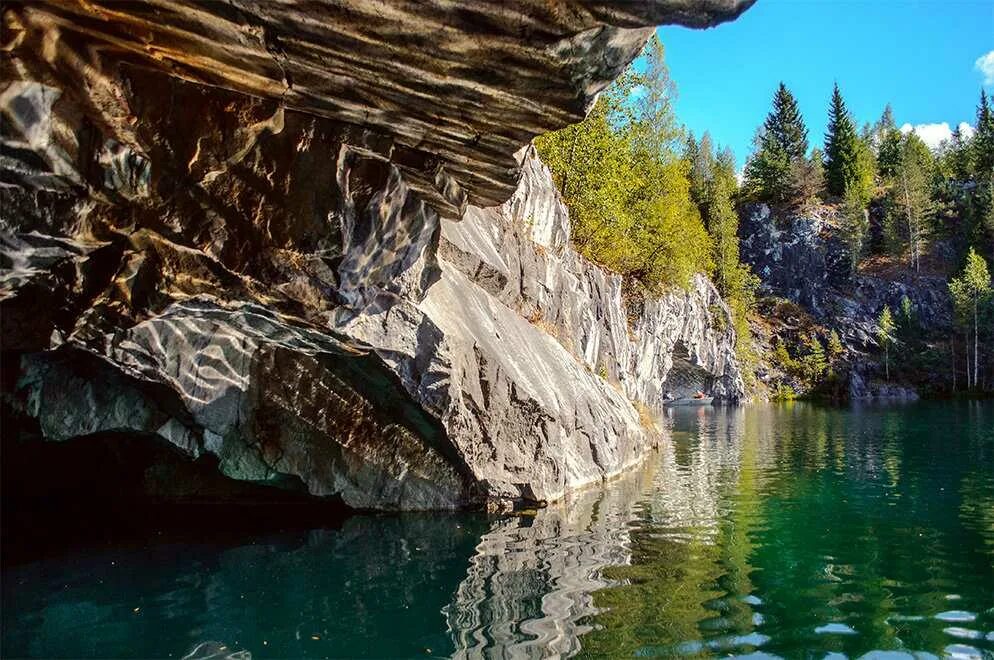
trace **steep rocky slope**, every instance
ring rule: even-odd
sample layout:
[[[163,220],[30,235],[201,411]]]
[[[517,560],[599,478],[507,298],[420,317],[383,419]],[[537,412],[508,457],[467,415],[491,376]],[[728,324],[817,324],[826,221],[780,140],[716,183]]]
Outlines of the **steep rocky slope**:
[[[596,92],[632,58],[655,21],[703,26],[737,15],[749,1],[626,3],[522,3],[513,9],[477,4],[381,3],[372,14],[364,3],[38,3],[5,5],[2,73],[2,271],[0,275],[5,443],[119,433],[168,443],[190,456],[215,455],[224,474],[235,479],[296,484],[317,496],[336,496],[355,507],[424,509],[549,500],[637,463],[651,442],[631,401],[657,406],[664,391],[704,387],[733,400],[742,392],[726,310],[710,284],[628,307],[619,280],[581,259],[568,246],[569,221],[543,168],[524,146],[532,135],[580,117]]]
[[[766,204],[751,204],[742,209],[739,233],[741,258],[761,280],[761,294],[784,299],[800,307],[796,310],[784,307],[793,318],[775,318],[784,314],[766,313],[767,321],[780,322],[785,343],[799,346],[804,332],[810,332],[814,325],[837,333],[847,353],[847,394],[850,398],[885,397],[914,397],[915,393],[900,386],[874,381],[873,366],[878,356],[877,321],[885,305],[895,312],[901,308],[902,299],[908,299],[924,332],[946,337],[953,329],[953,309],[946,278],[925,272],[919,273],[901,267],[880,273],[864,267],[855,272],[838,226],[837,210],[831,207],[810,208],[806,213],[775,214]],[[942,244],[935,244],[932,249],[941,250]]]

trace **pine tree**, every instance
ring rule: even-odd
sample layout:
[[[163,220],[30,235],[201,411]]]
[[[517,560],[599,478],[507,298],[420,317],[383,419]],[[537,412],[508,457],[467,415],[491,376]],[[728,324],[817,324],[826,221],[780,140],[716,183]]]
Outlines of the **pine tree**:
[[[994,245],[994,110],[986,93],[982,90],[977,112],[977,124],[975,134],[970,142],[976,185],[969,208],[970,222],[970,240],[977,242],[983,241],[990,245]]]
[[[804,157],[808,150],[807,132],[795,98],[782,81],[773,99],[773,109],[764,122],[764,128],[766,133],[786,154],[788,158],[792,160]]]
[[[827,188],[830,193],[841,196],[845,194],[847,186],[852,188],[867,204],[872,194],[874,170],[872,155],[869,148],[857,133],[855,125],[836,84],[834,88],[829,113],[829,122],[825,145],[826,161],[825,171]]]
[[[818,383],[828,368],[828,364],[823,346],[820,340],[813,334],[805,338],[804,342],[807,352],[801,361],[801,365],[807,379],[813,383]]]
[[[894,341],[894,334],[895,326],[890,307],[885,305],[878,319],[878,326],[877,335],[878,341],[884,350],[885,372],[886,379],[889,380],[889,347]]]
[[[795,98],[782,81],[773,99],[773,106],[757,136],[757,149],[746,165],[747,187],[756,198],[777,202],[786,201],[790,195],[789,183],[792,165],[806,156],[808,146],[806,129]]]

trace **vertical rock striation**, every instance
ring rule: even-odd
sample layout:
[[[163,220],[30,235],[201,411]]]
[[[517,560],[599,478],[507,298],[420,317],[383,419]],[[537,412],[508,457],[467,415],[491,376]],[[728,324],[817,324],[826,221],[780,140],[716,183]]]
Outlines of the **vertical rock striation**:
[[[653,22],[673,22],[702,27],[736,16],[749,1],[713,0],[638,3],[359,3],[353,2],[217,3],[159,0],[153,3],[81,2],[7,3],[4,8],[0,150],[0,308],[5,426],[17,437],[54,440],[115,432],[157,439],[191,455],[214,454],[225,476],[275,484],[290,475],[316,496],[339,496],[353,508],[430,509],[548,500],[634,465],[651,444],[632,401],[656,406],[666,388],[706,387],[732,400],[742,393],[725,309],[710,283],[698,278],[692,290],[628,306],[619,279],[584,261],[568,247],[569,223],[548,175],[524,145],[533,135],[580,118],[596,93],[634,57]]]

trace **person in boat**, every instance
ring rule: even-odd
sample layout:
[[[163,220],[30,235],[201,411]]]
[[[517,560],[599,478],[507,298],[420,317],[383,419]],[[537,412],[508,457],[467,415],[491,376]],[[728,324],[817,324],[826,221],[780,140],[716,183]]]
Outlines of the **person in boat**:
[[[693,396],[694,399],[701,399],[705,398],[705,396],[704,392],[699,390]]]

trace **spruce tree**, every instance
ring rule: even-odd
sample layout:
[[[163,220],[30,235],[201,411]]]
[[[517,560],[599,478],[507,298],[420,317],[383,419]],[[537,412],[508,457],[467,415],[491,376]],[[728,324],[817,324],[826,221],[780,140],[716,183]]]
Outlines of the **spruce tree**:
[[[765,133],[786,153],[788,158],[792,160],[804,157],[808,150],[807,132],[795,98],[782,81],[773,99],[773,109],[764,122]]]
[[[873,131],[873,137],[877,153],[877,163],[879,172],[882,177],[888,177],[893,176],[900,158],[901,134],[895,123],[891,106],[888,103],[881,117],[875,125]]]
[[[976,132],[972,140],[974,166],[979,175],[989,175],[994,167],[994,111],[991,107],[989,99],[985,91],[981,89],[981,96],[977,111],[977,121]]]
[[[834,87],[829,113],[829,122],[825,145],[826,159],[825,173],[827,188],[831,194],[842,196],[848,187],[857,192],[866,204],[872,195],[874,165],[869,147],[859,136],[852,118],[846,107],[837,83]]]
[[[772,109],[764,122],[757,139],[757,150],[746,166],[747,187],[755,197],[776,202],[786,201],[790,193],[790,178],[792,165],[805,156],[808,147],[807,132],[795,98],[782,81],[774,96]]]

